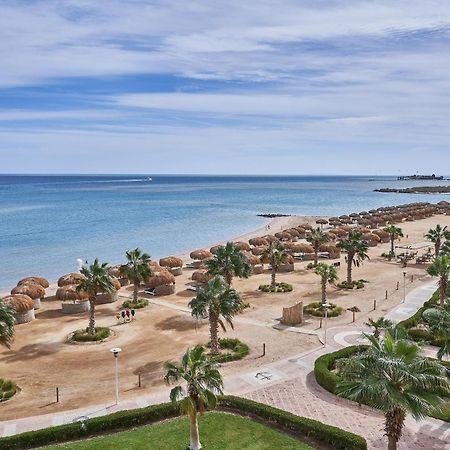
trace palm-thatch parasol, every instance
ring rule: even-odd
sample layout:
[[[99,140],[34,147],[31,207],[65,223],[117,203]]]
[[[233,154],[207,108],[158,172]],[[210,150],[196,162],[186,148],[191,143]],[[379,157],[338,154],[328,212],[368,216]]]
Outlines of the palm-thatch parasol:
[[[332,243],[324,243],[319,247],[319,251],[322,252],[327,252],[329,255],[330,259],[336,259],[340,258],[341,254],[341,251],[339,247]]]
[[[198,270],[198,271],[193,272],[191,278],[194,281],[200,284],[207,284],[212,278],[212,276],[206,271],[202,270]]]
[[[192,251],[190,254],[190,258],[194,260],[199,260],[201,261],[212,257],[214,255],[209,251],[204,249],[200,249],[198,250]]]
[[[170,257],[161,258],[159,261],[159,265],[162,267],[174,268],[178,268],[183,266],[183,260],[180,258],[173,256],[168,256]]]
[[[250,251],[251,247],[250,246],[247,242],[237,241],[236,242],[232,242],[233,246],[241,250],[242,251]]]
[[[292,249],[293,252],[296,253],[302,253],[309,254],[314,253],[314,249],[313,248],[310,244],[306,243],[297,243]]]
[[[254,255],[258,256],[262,255],[267,248],[267,246],[262,246],[260,247],[255,247],[251,249],[251,253]]]
[[[268,243],[274,242],[278,242],[279,240],[276,236],[272,235],[266,235],[268,236],[264,236],[264,237]]]
[[[14,309],[14,316],[17,324],[27,323],[31,321],[35,318],[34,313],[34,304],[32,299],[28,295],[22,294],[13,294],[3,298],[2,301],[7,305]]]
[[[49,283],[47,279],[40,277],[32,276],[21,279],[17,284],[18,285],[19,285],[27,283],[35,283],[40,285],[45,289],[49,287]]]
[[[85,279],[85,278],[82,274],[78,273],[71,273],[61,276],[58,280],[58,286],[61,287],[72,284],[77,284],[81,281]]]
[[[287,231],[283,231],[281,232],[275,233],[275,237],[282,241],[292,240],[292,235],[288,232]]]
[[[33,302],[34,309],[39,309],[41,306],[41,301],[45,296],[45,290],[40,284],[32,283],[25,283],[15,287],[11,290],[11,294],[20,294],[25,295],[31,298]]]
[[[249,244],[256,247],[263,246],[267,246],[268,244],[268,240],[263,237],[257,237],[249,239]]]
[[[223,245],[216,245],[210,248],[210,251],[214,256],[220,248],[223,248]]]
[[[155,295],[169,295],[175,293],[175,277],[172,273],[165,269],[164,269],[159,272],[154,274],[146,283],[146,287],[155,290]]]
[[[89,295],[85,292],[77,290],[77,285],[65,285],[65,286],[58,288],[56,292],[56,299],[62,301],[70,301],[74,302],[81,301],[86,301],[89,299]]]

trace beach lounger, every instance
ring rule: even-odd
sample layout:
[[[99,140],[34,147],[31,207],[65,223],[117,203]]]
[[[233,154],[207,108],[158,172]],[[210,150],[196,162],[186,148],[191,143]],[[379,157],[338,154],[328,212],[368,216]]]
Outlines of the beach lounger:
[[[145,289],[144,292],[145,293],[149,295],[150,295],[154,296],[155,294],[155,290],[154,288],[152,289]]]

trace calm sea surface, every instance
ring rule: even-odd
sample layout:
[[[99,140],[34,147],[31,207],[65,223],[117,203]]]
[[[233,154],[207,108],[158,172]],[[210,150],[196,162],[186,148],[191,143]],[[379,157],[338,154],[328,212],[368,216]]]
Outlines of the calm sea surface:
[[[0,254],[2,265],[0,272],[0,290],[10,289],[22,276],[41,275],[53,280],[62,274],[77,269],[77,258],[88,260],[98,257],[103,261],[118,263],[123,261],[125,251],[138,246],[156,258],[171,254],[178,254],[247,232],[266,223],[265,219],[259,218],[255,214],[268,212],[307,215],[339,215],[389,205],[417,201],[438,201],[449,198],[444,195],[408,195],[375,193],[372,189],[384,187],[428,185],[440,182],[397,182],[394,177],[314,177],[172,176],[150,175],[153,181],[148,181],[146,176],[0,176]]]

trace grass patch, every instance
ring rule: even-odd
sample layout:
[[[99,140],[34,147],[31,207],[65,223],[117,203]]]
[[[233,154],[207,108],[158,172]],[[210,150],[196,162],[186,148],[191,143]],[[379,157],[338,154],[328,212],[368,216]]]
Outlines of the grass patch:
[[[126,309],[141,309],[146,307],[149,305],[149,301],[147,299],[143,298],[139,298],[137,302],[136,303],[131,300],[127,300],[123,302],[122,307]]]
[[[276,283],[274,287],[270,284],[259,285],[259,289],[263,292],[270,293],[281,293],[292,292],[293,290],[293,286],[288,283],[282,282],[280,283]]]
[[[309,314],[313,316],[320,317],[325,317],[325,310],[322,306],[322,302],[314,302],[307,305],[305,305],[303,309],[305,314]],[[344,310],[343,308],[336,305],[337,304],[329,303],[329,306],[327,314],[328,317],[336,317],[342,314]]]
[[[249,354],[250,351],[248,345],[235,338],[219,338],[219,345],[221,350],[230,350],[211,357],[215,362],[220,363],[224,363],[238,360],[242,359]]]
[[[9,399],[15,395],[17,391],[17,387],[15,382],[11,380],[0,379],[0,401],[5,401]]]
[[[96,327],[93,335],[88,333],[88,328],[82,330],[78,330],[73,333],[72,340],[76,342],[96,342],[104,340],[110,336],[111,330],[107,327]]]
[[[361,280],[354,280],[350,283],[349,283],[346,281],[343,282],[337,285],[338,288],[345,289],[349,289],[351,290],[357,288],[355,289],[360,289],[364,288],[366,283],[367,283],[367,280],[359,279]]]
[[[205,450],[270,450],[274,449],[295,450],[314,450],[314,448],[288,435],[247,418],[219,412],[210,412],[199,417],[199,429],[201,442]],[[111,435],[99,437],[89,440],[52,446],[45,448],[54,450],[63,449],[88,450],[132,449],[173,450],[186,450],[189,440],[189,420],[185,416],[165,422],[139,428]]]

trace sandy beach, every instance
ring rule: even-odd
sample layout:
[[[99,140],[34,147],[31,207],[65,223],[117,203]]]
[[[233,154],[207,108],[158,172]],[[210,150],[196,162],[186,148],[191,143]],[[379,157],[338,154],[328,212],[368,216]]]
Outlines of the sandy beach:
[[[17,326],[15,342],[11,350],[1,349],[2,376],[16,380],[22,391],[0,407],[1,420],[43,414],[105,402],[113,398],[114,362],[109,351],[110,347],[119,346],[123,351],[120,357],[121,398],[130,399],[145,393],[157,392],[163,388],[164,363],[169,360],[177,360],[188,346],[208,341],[208,324],[193,319],[187,306],[194,295],[188,288],[193,269],[185,269],[183,274],[176,278],[176,294],[163,297],[149,297],[150,306],[137,312],[136,320],[126,324],[118,324],[115,316],[123,300],[131,296],[132,287],[121,288],[119,302],[97,306],[97,324],[112,327],[115,335],[107,342],[89,345],[76,345],[67,343],[67,336],[73,331],[87,325],[87,315],[61,315],[59,301],[51,300],[56,286],[48,288],[48,298],[36,313],[36,320],[28,324]],[[233,281],[234,286],[250,306],[234,320],[235,329],[227,331],[226,336],[237,337],[250,346],[250,355],[243,360],[223,365],[223,375],[248,371],[253,368],[318,347],[323,334],[317,318],[307,316],[304,324],[294,331],[278,329],[282,308],[302,301],[306,304],[320,299],[320,284],[318,276],[306,268],[307,262],[296,262],[294,272],[278,274],[278,280],[293,284],[293,292],[282,294],[268,294],[258,291],[259,284],[270,282],[270,274],[266,266],[264,273]],[[328,300],[346,309],[357,305],[361,312],[356,314],[356,329],[370,318],[381,317],[402,301],[405,293],[430,280],[423,265],[409,264],[405,270],[397,263],[387,261],[379,255],[389,250],[389,244],[385,243],[369,249],[370,259],[354,270],[354,278],[369,281],[362,290],[347,291],[330,286]],[[435,215],[426,219],[401,224],[405,236],[399,244],[425,246],[424,232],[438,224],[450,226],[450,216]],[[268,222],[271,233],[307,222],[314,224],[316,217],[293,216],[276,218]],[[329,319],[329,328],[352,323],[352,314],[347,310],[341,317]],[[243,240],[267,234],[266,226],[232,239]],[[340,279],[345,280],[345,260],[341,255]],[[60,389],[60,403],[54,403],[56,386]],[[261,357],[262,343],[266,343],[266,357]],[[138,374],[141,374],[142,388],[137,387]],[[186,254],[182,257],[188,262],[190,256]],[[374,312],[374,299],[378,303]]]

